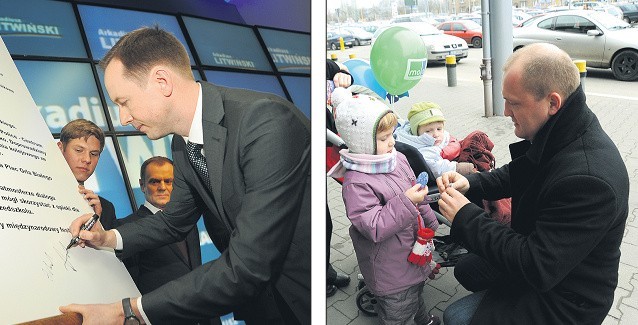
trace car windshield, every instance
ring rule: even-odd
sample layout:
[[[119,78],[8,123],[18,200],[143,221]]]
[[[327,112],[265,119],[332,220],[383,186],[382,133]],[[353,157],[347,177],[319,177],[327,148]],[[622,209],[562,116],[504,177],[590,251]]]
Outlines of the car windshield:
[[[482,28],[481,25],[480,25],[475,22],[471,20],[463,20],[463,22],[467,28],[473,30],[480,29]]]
[[[592,11],[589,15],[597,21],[601,25],[607,29],[614,30],[618,29],[622,29],[630,27],[630,25],[622,20],[619,19],[607,13],[603,12]]]

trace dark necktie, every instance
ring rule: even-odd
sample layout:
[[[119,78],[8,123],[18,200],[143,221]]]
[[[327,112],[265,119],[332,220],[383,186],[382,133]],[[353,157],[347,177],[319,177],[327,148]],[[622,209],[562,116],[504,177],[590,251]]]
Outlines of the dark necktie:
[[[209,175],[208,170],[206,164],[206,158],[202,155],[201,150],[204,146],[200,144],[193,143],[189,141],[186,148],[189,160],[191,164],[195,169],[209,190],[211,189]]]
[[[185,239],[176,243],[179,250],[185,259],[185,260],[189,266],[192,266],[190,260],[190,258],[188,252],[188,247]]]

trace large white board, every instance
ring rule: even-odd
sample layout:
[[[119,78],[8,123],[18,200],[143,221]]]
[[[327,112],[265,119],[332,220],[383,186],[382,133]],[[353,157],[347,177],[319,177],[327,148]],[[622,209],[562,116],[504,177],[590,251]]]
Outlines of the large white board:
[[[38,110],[4,43],[0,37],[0,264],[0,323],[22,322],[61,314],[57,307],[71,303],[111,303],[126,297],[136,297],[140,294],[124,266],[116,257],[113,251],[74,247],[67,251],[65,249],[71,238],[68,228],[73,219],[92,210],[78,192],[77,183]],[[47,78],[46,71],[42,71],[42,78]]]

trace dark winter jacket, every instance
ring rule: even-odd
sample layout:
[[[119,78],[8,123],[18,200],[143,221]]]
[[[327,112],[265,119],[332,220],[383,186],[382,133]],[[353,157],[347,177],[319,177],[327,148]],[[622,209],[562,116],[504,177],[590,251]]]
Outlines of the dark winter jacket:
[[[469,176],[470,186],[467,196],[492,200],[512,196],[512,212],[511,229],[503,226],[487,216],[484,210],[472,204],[465,205],[457,214],[451,229],[451,235],[464,243],[468,249],[481,256],[508,276],[488,290],[472,320],[473,324],[600,324],[610,309],[617,284],[621,242],[628,212],[629,181],[626,167],[615,145],[602,128],[597,118],[586,105],[584,92],[580,88],[566,100],[562,108],[538,132],[533,142],[525,141],[510,145],[513,160],[508,164],[489,173],[479,173]]]

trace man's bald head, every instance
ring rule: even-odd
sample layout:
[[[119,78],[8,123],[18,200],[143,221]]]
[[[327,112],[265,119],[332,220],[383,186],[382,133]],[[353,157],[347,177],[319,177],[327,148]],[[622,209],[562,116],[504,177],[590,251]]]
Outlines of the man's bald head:
[[[568,54],[553,44],[543,43],[534,43],[517,50],[508,58],[503,68],[505,74],[511,72],[520,74],[522,82],[526,90],[539,99],[551,92],[557,92],[564,100],[576,90],[580,84],[580,75],[578,69]]]

